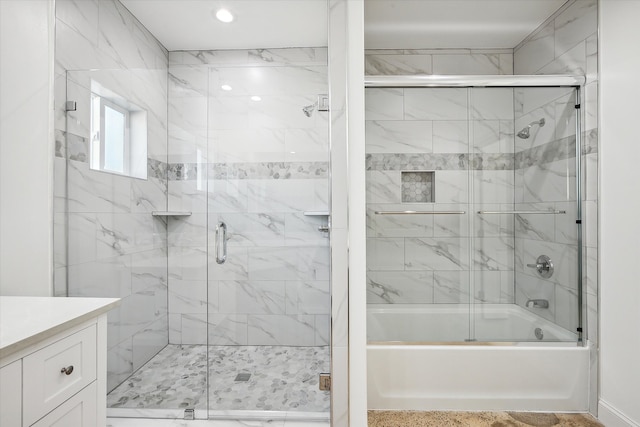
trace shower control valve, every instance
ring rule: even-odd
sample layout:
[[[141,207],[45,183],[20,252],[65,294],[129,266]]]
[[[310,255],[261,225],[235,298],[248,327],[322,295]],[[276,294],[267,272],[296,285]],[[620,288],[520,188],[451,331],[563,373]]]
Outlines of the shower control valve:
[[[537,259],[535,264],[527,264],[527,267],[534,268],[536,269],[539,275],[543,278],[549,278],[553,275],[554,267],[553,263],[549,257],[545,255],[540,255]]]

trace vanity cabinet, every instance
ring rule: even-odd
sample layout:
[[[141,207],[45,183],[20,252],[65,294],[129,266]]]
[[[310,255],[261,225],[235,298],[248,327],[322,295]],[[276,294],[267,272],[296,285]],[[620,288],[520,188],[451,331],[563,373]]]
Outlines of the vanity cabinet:
[[[2,320],[0,324],[0,376],[0,427],[52,426],[67,427],[101,427],[106,425],[106,331],[107,325],[106,310],[117,300],[104,299],[102,308],[85,313],[60,324],[58,312],[47,333],[27,334],[20,340],[9,344],[13,335],[5,330],[12,323],[19,329],[21,321],[9,322],[1,312]],[[76,308],[80,300],[89,300],[94,303],[101,299],[51,298],[57,301],[60,310],[65,310],[65,300],[76,300],[70,305]],[[0,297],[0,311],[3,307],[2,300],[10,297]]]

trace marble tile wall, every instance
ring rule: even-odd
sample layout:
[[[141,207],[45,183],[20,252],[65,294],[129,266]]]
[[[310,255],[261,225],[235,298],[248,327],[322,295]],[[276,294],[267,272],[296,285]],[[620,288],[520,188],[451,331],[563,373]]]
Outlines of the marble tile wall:
[[[57,0],[56,4],[55,111],[56,145],[54,194],[55,293],[62,296],[121,297],[123,303],[109,314],[108,353],[108,386],[110,391],[146,362],[168,343],[167,288],[167,240],[165,223],[151,216],[152,210],[165,210],[167,205],[167,51],[117,0]],[[92,79],[147,110],[148,142],[148,179],[142,180],[89,169],[90,96]],[[76,111],[65,113],[64,103],[68,99],[77,102]]]
[[[597,181],[598,149],[597,90],[598,81],[597,70],[597,0],[581,0],[570,2],[514,49],[514,69],[516,74],[557,74],[568,73],[586,76],[586,83],[582,92],[582,116],[583,130],[582,165],[583,169],[582,184],[583,216],[583,261],[586,266],[586,273],[583,280],[586,287],[588,338],[597,343],[597,295],[598,291],[597,274],[597,214],[598,190]],[[564,100],[560,99],[558,104],[554,105],[548,100],[530,98],[533,103],[538,104],[548,112],[555,108],[560,130],[559,137],[566,137],[574,126],[573,113],[569,107],[564,106]],[[565,321],[563,326],[575,329],[576,307],[567,306],[560,309],[563,317],[571,318],[572,322]],[[563,145],[569,153],[575,151],[575,142],[570,139]],[[563,296],[571,290],[566,290],[557,294]],[[532,110],[525,105],[525,110]],[[565,149],[559,146],[560,152]],[[556,162],[556,167],[562,166]]]
[[[318,94],[327,94],[327,48],[172,52],[169,56],[169,209],[191,211],[191,217],[170,220],[168,225],[169,255],[169,307],[170,343],[179,344],[254,345],[291,345],[298,346],[329,345],[329,237],[317,229],[328,221],[326,216],[305,216],[304,211],[328,211],[328,113],[314,111],[310,118],[303,115],[302,108],[315,102]],[[223,265],[215,262],[216,225],[222,221],[228,226],[228,259]]]
[[[368,303],[500,303],[513,302],[513,222],[511,218],[498,216],[482,216],[470,213],[480,210],[512,209],[514,201],[514,98],[512,89],[366,89],[367,237]],[[402,201],[401,178],[402,171],[433,171],[434,203],[407,203]],[[465,211],[463,215],[379,215],[376,211]]]

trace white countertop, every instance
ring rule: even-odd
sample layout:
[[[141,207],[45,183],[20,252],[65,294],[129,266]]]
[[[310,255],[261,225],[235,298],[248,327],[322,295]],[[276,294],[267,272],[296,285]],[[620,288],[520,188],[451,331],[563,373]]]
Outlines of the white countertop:
[[[33,344],[108,311],[117,306],[120,300],[116,298],[77,298],[1,296],[0,301],[0,358],[21,350]]]

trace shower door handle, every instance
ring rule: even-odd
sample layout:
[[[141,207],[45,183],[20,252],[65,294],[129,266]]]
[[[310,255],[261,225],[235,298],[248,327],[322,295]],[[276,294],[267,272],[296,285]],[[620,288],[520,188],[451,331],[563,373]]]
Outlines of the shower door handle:
[[[216,228],[216,238],[215,251],[216,261],[219,265],[225,263],[227,256],[227,227],[225,223],[221,221],[218,224]]]

